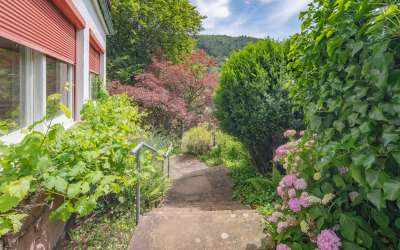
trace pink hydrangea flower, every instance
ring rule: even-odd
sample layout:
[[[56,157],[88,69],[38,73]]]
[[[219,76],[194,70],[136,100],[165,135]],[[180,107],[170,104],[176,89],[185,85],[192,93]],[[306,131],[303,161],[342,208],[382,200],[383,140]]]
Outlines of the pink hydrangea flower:
[[[303,130],[299,132],[300,137],[301,136],[304,136],[305,135],[305,131]]]
[[[284,232],[289,226],[288,222],[284,221],[283,222],[279,222],[277,226],[277,232],[280,233]]]
[[[287,145],[282,145],[278,147],[275,151],[276,156],[279,158],[285,156],[287,154],[288,150],[286,146]]]
[[[290,199],[293,198],[297,197],[296,196],[296,190],[292,188],[288,190],[288,195]]]
[[[302,177],[301,179],[297,179],[294,184],[295,189],[299,190],[303,190],[307,188],[307,184],[305,180]]]
[[[279,185],[277,188],[277,192],[279,196],[283,198],[285,194],[284,189],[283,187]]]
[[[295,183],[297,180],[297,176],[292,174],[293,175],[288,175],[284,176],[282,180],[285,186],[288,187],[293,187]]]
[[[296,213],[300,211],[301,211],[301,203],[299,199],[297,198],[293,198],[289,200],[288,205],[289,209]]]
[[[273,212],[271,216],[269,218],[268,216],[268,221],[275,224],[279,222],[277,221],[284,215],[280,212]]]
[[[339,250],[342,244],[340,239],[332,229],[326,229],[321,231],[317,238],[317,245],[319,250]]]
[[[300,203],[302,207],[307,208],[311,205],[309,200],[309,196],[307,192],[303,192],[301,195],[299,201],[300,199]]]
[[[291,248],[285,244],[279,244],[278,246],[277,244],[276,250],[291,250]]]
[[[290,138],[295,136],[297,133],[297,131],[292,129],[288,130],[287,129],[284,133],[284,137],[286,138]]]

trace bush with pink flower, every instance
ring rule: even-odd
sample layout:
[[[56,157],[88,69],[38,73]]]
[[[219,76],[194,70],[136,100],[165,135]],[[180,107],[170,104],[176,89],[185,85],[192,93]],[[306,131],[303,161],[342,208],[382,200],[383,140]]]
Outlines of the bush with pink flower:
[[[267,220],[269,233],[271,234],[277,245],[276,249],[303,249],[336,250],[343,249],[347,250],[356,249],[396,249],[390,247],[396,236],[400,235],[399,231],[392,230],[397,226],[400,230],[400,219],[389,222],[389,216],[385,214],[385,209],[379,211],[367,203],[361,203],[365,197],[365,193],[355,185],[354,174],[343,164],[325,166],[321,160],[330,153],[318,151],[318,135],[307,135],[294,141],[292,137],[290,142],[280,147],[286,150],[277,160],[275,164],[284,164],[287,174],[282,177],[276,188],[277,193],[281,199],[280,203],[276,206],[274,211]],[[373,230],[386,225],[387,235]],[[362,214],[363,211],[372,211],[372,214]],[[383,238],[376,239],[379,234]],[[375,248],[378,244],[381,248]]]
[[[318,172],[311,166],[315,161],[313,153],[315,144],[315,138],[301,138],[296,139],[292,136],[305,133],[298,133],[288,129],[289,133],[286,131],[285,136],[291,141],[277,148],[275,160],[277,164],[282,163],[286,165],[285,169],[288,174],[284,175],[276,188],[277,193],[281,199],[281,203],[277,206],[275,210],[267,220],[269,224],[269,230],[274,239],[278,242],[276,249],[290,249],[291,245],[304,245],[313,248],[317,247],[321,250],[335,250],[340,248],[342,240],[333,229],[324,229],[317,223],[321,223],[321,217],[333,202],[336,196],[333,191],[328,188],[324,188],[325,193],[320,189],[317,193],[314,188],[320,185],[321,178],[316,181],[314,177]],[[326,222],[327,226],[333,226]]]

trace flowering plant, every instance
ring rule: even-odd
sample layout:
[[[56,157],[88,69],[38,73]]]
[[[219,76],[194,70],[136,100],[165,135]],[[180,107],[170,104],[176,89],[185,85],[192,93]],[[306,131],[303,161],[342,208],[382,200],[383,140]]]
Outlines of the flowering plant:
[[[329,228],[325,229],[322,225],[318,225],[322,220],[315,211],[323,211],[330,206],[335,196],[333,190],[317,191],[313,188],[321,179],[315,178],[319,173],[308,167],[310,163],[314,162],[315,136],[304,137],[304,132],[298,132],[294,130],[288,130],[284,132],[284,137],[289,139],[289,142],[280,146],[276,149],[274,158],[275,162],[282,164],[287,173],[279,183],[276,190],[283,202],[276,206],[275,210],[267,220],[270,225],[270,231],[275,240],[279,242],[276,249],[291,249],[290,246],[295,247],[300,245],[303,249],[309,247],[312,249],[317,245],[320,250],[335,250],[340,248],[341,244],[341,240],[333,229]],[[300,135],[297,140],[296,135]]]
[[[290,142],[278,147],[275,152],[275,162],[283,165],[287,174],[283,177],[275,189],[281,199],[281,203],[275,207],[274,211],[267,219],[269,232],[277,243],[276,249],[315,249],[324,250],[355,249],[376,249],[375,246],[379,246],[379,249],[391,249],[396,239],[392,239],[397,233],[394,228],[400,226],[399,219],[392,224],[385,212],[375,209],[373,205],[365,202],[365,192],[361,187],[357,186],[352,173],[349,168],[342,165],[324,164],[324,160],[329,157],[329,153],[323,150],[317,141],[321,140],[318,135],[301,134],[305,135],[297,139],[293,136],[288,137]],[[386,236],[381,233],[388,232]]]

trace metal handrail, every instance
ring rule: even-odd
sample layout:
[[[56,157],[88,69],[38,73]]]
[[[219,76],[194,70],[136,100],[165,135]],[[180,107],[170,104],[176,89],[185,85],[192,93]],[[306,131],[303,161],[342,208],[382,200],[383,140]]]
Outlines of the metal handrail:
[[[136,160],[137,167],[139,175],[136,187],[136,225],[139,223],[140,217],[141,193],[140,188],[140,175],[141,169],[140,154],[142,150],[143,149],[147,149],[155,153],[159,156],[163,157],[162,166],[162,170],[164,175],[164,163],[167,158],[167,175],[169,178],[170,172],[170,154],[173,150],[172,143],[170,143],[169,147],[166,153],[163,154],[159,152],[156,148],[144,142],[140,142],[131,152],[131,154],[135,156]]]

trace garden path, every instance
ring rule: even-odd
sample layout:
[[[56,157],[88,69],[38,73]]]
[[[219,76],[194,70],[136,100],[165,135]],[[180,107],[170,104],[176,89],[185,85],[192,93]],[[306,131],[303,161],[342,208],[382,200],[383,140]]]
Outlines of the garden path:
[[[229,169],[221,167],[208,168],[204,163],[187,156],[181,156],[171,159],[171,177],[173,181],[172,187],[161,207],[155,209],[143,215],[129,246],[128,250],[247,250],[266,249],[262,247],[266,241],[266,236],[263,232],[262,217],[254,210],[232,199],[232,184],[229,174]]]

